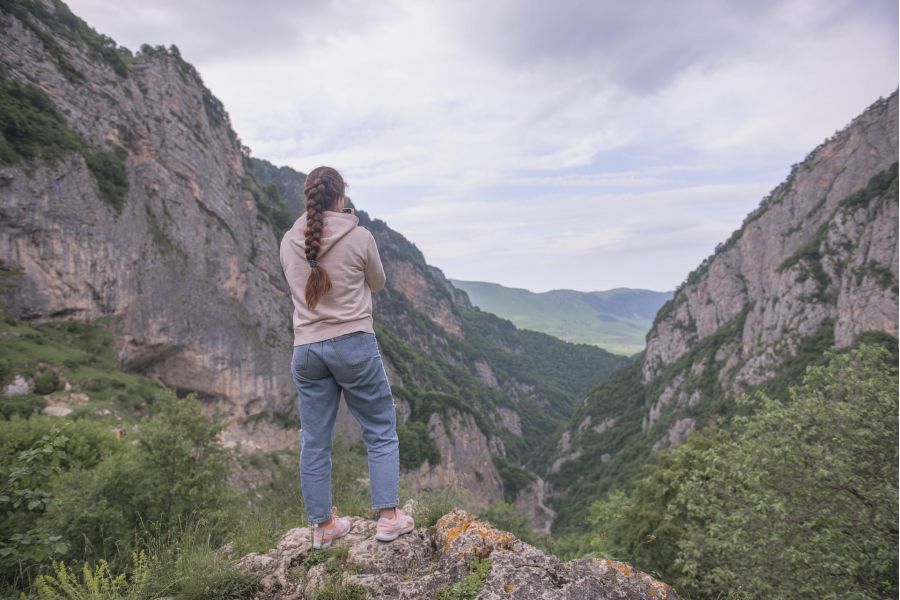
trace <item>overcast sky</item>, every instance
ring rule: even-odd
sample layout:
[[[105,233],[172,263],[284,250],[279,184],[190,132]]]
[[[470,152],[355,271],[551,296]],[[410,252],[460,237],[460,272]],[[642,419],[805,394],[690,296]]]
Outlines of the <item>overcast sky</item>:
[[[306,172],[323,163],[342,171],[356,204],[409,238],[449,277],[493,282],[540,291],[556,288],[596,290],[622,286],[672,290],[809,151],[898,84],[898,5],[896,0],[702,1],[494,0],[490,1],[240,0],[70,0],[71,9],[97,29],[135,51],[143,43],[177,45],[229,111],[235,130],[256,156]]]

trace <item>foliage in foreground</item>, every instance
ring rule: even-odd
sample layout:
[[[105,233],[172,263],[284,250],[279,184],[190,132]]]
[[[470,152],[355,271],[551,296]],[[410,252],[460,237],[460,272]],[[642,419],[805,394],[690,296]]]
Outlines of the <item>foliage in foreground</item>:
[[[124,573],[113,575],[107,562],[101,559],[93,569],[88,563],[84,563],[80,577],[64,563],[53,562],[53,574],[45,574],[38,577],[35,586],[40,600],[137,600],[146,597],[151,575],[144,552],[133,554],[133,572],[130,578]]]
[[[639,482],[629,495],[617,493],[591,507],[597,551],[633,562],[638,568],[655,572],[693,598],[715,598],[731,590],[743,589],[750,597],[897,598],[898,429],[897,414],[898,378],[896,362],[887,350],[863,346],[845,353],[832,353],[826,367],[809,367],[802,384],[791,390],[789,401],[776,401],[763,394],[741,400],[755,410],[753,416],[736,418],[729,431],[716,430],[692,436],[686,443],[665,455],[647,478]]]
[[[157,414],[145,421],[135,441],[117,441],[110,426],[84,419],[63,421],[62,426],[46,417],[18,418],[0,422],[0,481],[4,481],[1,501],[5,506],[0,522],[0,584],[25,584],[48,559],[126,562],[131,553],[140,549],[146,527],[176,528],[180,524],[201,518],[210,524],[221,523],[236,500],[225,484],[230,458],[216,437],[222,425],[207,420],[194,398],[177,399],[173,396],[159,405]]]

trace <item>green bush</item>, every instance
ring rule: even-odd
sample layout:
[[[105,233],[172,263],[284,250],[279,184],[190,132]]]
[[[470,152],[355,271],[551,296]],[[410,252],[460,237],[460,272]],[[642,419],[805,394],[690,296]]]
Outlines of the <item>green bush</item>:
[[[496,501],[491,504],[480,516],[496,528],[503,531],[507,531],[513,534],[517,537],[529,543],[533,544],[537,537],[526,518],[519,513],[514,506],[508,502]]]
[[[97,181],[100,198],[120,213],[126,202],[128,189],[128,178],[124,163],[127,153],[122,149],[117,147],[113,151],[100,149],[83,153],[87,166]]]
[[[50,394],[60,389],[60,381],[56,372],[51,369],[45,369],[40,371],[35,378],[34,393],[41,395],[45,395]]]
[[[229,457],[216,438],[223,425],[209,422],[202,413],[198,402],[191,396],[184,399],[173,398],[163,403],[158,413],[143,423],[136,444],[129,444],[91,468],[73,468],[61,475],[55,487],[59,502],[49,508],[43,526],[63,535],[77,551],[77,557],[91,560],[135,549],[137,542],[136,535],[149,526],[174,526],[202,517],[214,528],[225,518],[235,496],[226,486]]]
[[[497,455],[492,455],[492,461],[500,476],[503,486],[503,492],[505,500],[509,502],[514,502],[516,497],[520,491],[531,483],[536,478],[533,474],[517,465],[516,463],[504,457]]]
[[[67,440],[63,435],[44,435],[31,446],[16,453],[12,459],[7,457],[0,469],[0,581],[6,584],[26,581],[34,566],[49,558],[60,556],[69,549],[59,535],[38,530],[37,524],[54,498],[47,485],[57,468],[57,460]]]
[[[50,161],[55,161],[72,152],[80,152],[84,144],[79,135],[70,129],[50,98],[39,88],[30,84],[23,84],[9,78],[0,69],[0,135],[0,164],[15,164],[21,160],[30,161],[40,158]]]
[[[397,426],[400,449],[400,464],[403,469],[416,469],[424,463],[438,464],[440,460],[440,453],[428,433],[424,423],[411,421]]]
[[[435,600],[473,600],[483,589],[485,580],[490,572],[492,564],[490,559],[482,558],[476,558],[469,564],[470,574],[464,578],[450,586],[439,589],[435,596]]]
[[[47,401],[41,396],[33,393],[26,393],[12,396],[5,396],[0,399],[0,415],[4,419],[11,419],[13,416],[26,417],[39,412],[47,405]]]
[[[792,389],[785,403],[762,394],[741,401],[752,406],[753,416],[735,418],[731,429],[692,436],[686,443],[667,454],[648,479],[640,482],[629,497],[619,495],[592,507],[599,549],[619,553],[641,569],[655,571],[693,598],[715,598],[741,588],[747,597],[885,598],[897,596],[898,428],[897,417],[898,375],[896,362],[886,349],[864,346],[845,353],[830,352],[828,365],[808,368],[802,385]]]
[[[28,419],[14,417],[8,421],[0,421],[0,468],[8,468],[11,457],[34,446],[45,436],[54,436],[60,431],[64,436],[63,451],[54,457],[54,464],[64,471],[74,468],[91,468],[112,454],[122,449],[122,443],[116,440],[114,433],[106,423],[82,419],[61,421],[58,417],[35,415]]]

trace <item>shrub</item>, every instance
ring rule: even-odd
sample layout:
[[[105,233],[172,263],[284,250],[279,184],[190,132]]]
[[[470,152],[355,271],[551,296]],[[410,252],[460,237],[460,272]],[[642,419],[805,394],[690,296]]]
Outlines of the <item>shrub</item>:
[[[896,417],[898,388],[896,363],[885,349],[866,346],[841,354],[832,351],[828,365],[808,368],[802,384],[791,390],[788,402],[776,401],[763,394],[741,400],[755,409],[751,417],[736,417],[731,430],[694,435],[686,443],[667,454],[648,479],[640,482],[629,497],[618,496],[592,507],[596,527],[606,529],[597,537],[599,546],[621,552],[643,570],[656,570],[691,597],[714,598],[740,588],[751,597],[885,598],[897,596],[898,424]]]
[[[12,396],[3,397],[0,403],[0,415],[4,419],[10,419],[14,416],[27,417],[42,410],[47,405],[47,401],[43,397],[33,393],[26,393]]]
[[[100,149],[84,153],[87,166],[94,176],[98,186],[99,198],[104,201],[120,213],[126,202],[128,187],[128,179],[125,167],[124,160],[127,155],[123,149],[117,147],[113,151]]]
[[[34,393],[41,395],[45,395],[50,394],[60,389],[60,381],[56,372],[51,369],[45,369],[40,371],[35,378]]]
[[[137,534],[147,527],[155,525],[173,527],[201,516],[223,536],[226,511],[233,504],[234,494],[226,486],[229,456],[216,438],[223,425],[207,421],[194,397],[182,399],[172,398],[161,403],[159,413],[143,423],[137,442],[107,457],[92,468],[73,468],[61,476],[55,487],[60,501],[49,509],[44,522],[50,530],[61,532],[77,551],[77,555],[90,559],[116,555],[124,549],[135,549]]]
[[[57,160],[68,153],[80,151],[83,145],[81,138],[70,129],[50,98],[39,88],[30,84],[23,84],[9,78],[0,69],[0,135],[0,164],[15,164],[21,160],[30,161],[40,158],[51,161]]]
[[[56,459],[67,440],[63,435],[44,435],[30,447],[17,453],[16,458],[9,463],[2,466],[0,482],[0,581],[7,583],[25,580],[33,566],[50,557],[58,556],[67,551],[68,547],[59,536],[37,530],[36,525],[41,516],[54,499],[47,487],[48,480],[54,472]]]
[[[415,469],[424,463],[437,464],[440,460],[440,453],[428,433],[424,423],[416,421],[410,421],[398,426],[397,431],[400,447],[400,463],[402,469]]]
[[[435,596],[435,600],[473,600],[483,589],[485,580],[490,572],[492,564],[490,559],[482,558],[476,558],[469,564],[470,574],[464,578],[450,586],[439,589]]]

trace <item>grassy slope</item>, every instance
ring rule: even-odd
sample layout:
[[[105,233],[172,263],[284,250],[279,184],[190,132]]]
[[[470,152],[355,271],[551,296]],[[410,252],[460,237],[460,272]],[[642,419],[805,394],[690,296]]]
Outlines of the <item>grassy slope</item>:
[[[542,332],[570,342],[592,344],[618,354],[631,355],[643,349],[647,332],[659,307],[670,297],[670,293],[620,288],[601,292],[581,292],[570,290],[555,290],[539,293],[517,288],[509,288],[493,283],[451,280],[454,286],[467,292],[473,304],[484,310],[510,320],[518,327]]]

